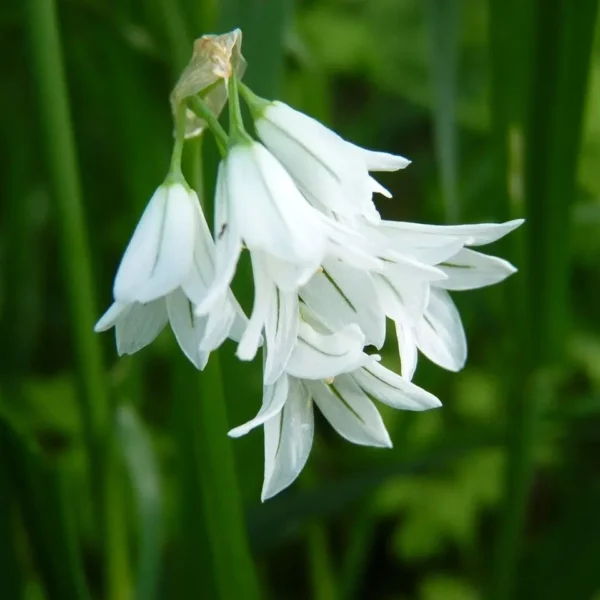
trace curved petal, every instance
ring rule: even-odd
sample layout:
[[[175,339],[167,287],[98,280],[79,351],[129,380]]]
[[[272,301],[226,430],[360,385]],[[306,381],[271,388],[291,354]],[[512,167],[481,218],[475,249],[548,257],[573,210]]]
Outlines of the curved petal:
[[[392,444],[382,419],[376,407],[350,375],[341,375],[330,385],[320,382],[305,382],[321,412],[339,434],[350,442],[361,445],[381,447],[391,447]]]
[[[114,327],[118,319],[130,305],[122,302],[114,302],[107,310],[98,321],[94,327],[94,332],[102,332]]]
[[[244,242],[251,251],[260,250],[293,264],[318,267],[325,253],[325,235],[318,212],[308,204],[285,169],[265,147],[258,143],[250,145],[238,145],[231,148],[226,164],[227,190],[232,206],[231,216]]]
[[[261,139],[292,176],[306,197],[318,207],[324,207],[341,214],[360,214],[371,202],[372,189],[367,170],[361,157],[338,135],[314,119],[280,102],[273,102],[265,111],[263,117],[255,122],[257,133]]]
[[[228,436],[235,438],[243,436],[256,427],[262,425],[276,415],[281,411],[288,396],[289,387],[287,375],[284,375],[271,385],[265,385],[263,388],[263,396],[262,405],[257,415],[252,419],[246,423],[230,430]]]
[[[448,279],[438,282],[437,286],[450,290],[465,290],[479,288],[499,283],[518,270],[507,261],[498,257],[490,256],[464,248],[455,255],[439,265],[442,270],[448,275]]]
[[[265,447],[265,475],[261,498],[262,502],[275,495],[290,485],[298,476],[306,463],[312,447],[314,432],[314,420],[312,402],[308,391],[302,383],[290,378],[288,397],[282,411],[264,423]]]
[[[163,329],[168,320],[165,298],[160,298],[146,304],[135,303],[128,306],[116,321],[115,328],[117,351],[119,355],[133,354],[153,341]]]
[[[197,197],[194,192],[188,191],[179,183],[158,188],[149,203],[141,219],[125,252],[116,276],[114,286],[114,296],[117,301],[145,303],[165,295],[180,285],[186,277],[191,267],[196,226]]]
[[[208,361],[209,353],[200,350],[200,344],[204,336],[206,324],[206,318],[196,316],[194,312],[192,304],[181,288],[179,288],[167,296],[167,310],[171,327],[180,347],[189,360],[200,370],[203,370]]]
[[[226,179],[226,164],[224,160],[219,164],[215,198],[215,239],[214,277],[204,297],[196,299],[193,290],[184,285],[184,289],[197,305],[195,310],[199,315],[207,314],[216,303],[220,301],[228,289],[233,279],[242,248],[242,241],[234,219],[230,216],[231,210]]]
[[[398,155],[394,155],[389,153],[369,150],[363,148],[350,143],[346,142],[357,155],[358,155],[369,171],[395,171],[405,168],[412,163],[410,160]]]
[[[465,244],[471,246],[483,245],[491,243],[503,237],[524,223],[524,219],[516,219],[508,222],[496,224],[482,223],[484,224],[476,224],[454,225],[450,226],[442,225],[433,225],[405,222],[401,222],[385,221],[386,226],[397,231],[402,231],[423,236],[444,236],[459,237],[463,239]]]
[[[400,320],[395,321],[396,333],[398,343],[402,377],[411,382],[417,366],[418,356],[417,345],[414,332],[414,327]]]
[[[445,290],[433,288],[430,291],[430,297],[428,306],[424,316],[416,328],[416,338],[419,349],[433,362],[451,371],[458,371],[464,366],[467,354],[467,346],[465,334],[459,313],[450,296]]]
[[[205,299],[215,277],[215,245],[202,210],[198,202],[196,213],[196,231],[191,269],[188,275],[181,285],[185,293],[193,303],[198,304]]]
[[[357,325],[352,324],[330,335],[323,335],[302,320],[299,325],[297,342],[286,367],[286,372],[298,378],[315,380],[329,378],[354,369],[363,364],[366,355],[363,354],[364,336]]]
[[[223,298],[222,302],[215,306],[208,315],[206,319],[205,329],[202,341],[200,343],[200,350],[210,352],[220,347],[222,343],[226,340],[238,316],[233,306],[228,302],[227,298]]]
[[[272,281],[269,277],[259,253],[252,253],[251,255],[254,283],[254,303],[252,313],[243,334],[237,349],[236,354],[241,360],[252,360],[256,354],[261,342],[261,335],[269,313],[270,308],[274,301],[276,289]]]
[[[385,315],[380,305],[376,289],[371,276],[367,272],[347,266],[337,261],[327,260],[323,266],[323,271],[314,275],[308,283],[298,291],[300,296],[305,303],[331,330],[336,331],[352,323],[358,325],[365,335],[365,344],[371,344],[378,348],[382,346],[385,340]]]
[[[373,274],[373,279],[381,306],[385,314],[395,321],[402,321],[415,324],[422,318],[428,303],[430,286],[428,281],[407,275],[403,275],[389,271],[383,273]]]
[[[265,335],[267,350],[264,373],[264,383],[273,384],[282,374],[288,362],[296,343],[299,325],[299,314],[298,297],[295,292],[282,292],[276,288],[274,298],[275,302],[271,303],[265,325]]]
[[[372,363],[353,372],[351,376],[360,387],[364,391],[371,397],[392,407],[398,409],[421,411],[441,406],[441,402],[433,395],[408,381],[402,377],[374,361]]]

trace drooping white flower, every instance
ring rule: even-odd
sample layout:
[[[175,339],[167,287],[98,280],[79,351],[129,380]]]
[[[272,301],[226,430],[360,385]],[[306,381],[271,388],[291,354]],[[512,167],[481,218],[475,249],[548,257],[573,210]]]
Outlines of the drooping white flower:
[[[314,430],[313,404],[315,404],[332,426],[342,437],[355,444],[378,447],[391,447],[392,443],[373,399],[397,409],[420,411],[438,407],[442,404],[434,396],[379,364],[374,358],[363,354],[362,359],[363,364],[346,373],[322,380],[299,378],[286,373],[272,385],[264,385],[263,404],[257,416],[247,423],[230,431],[230,437],[240,437],[261,424],[264,428],[265,470],[262,497],[263,501],[275,495],[290,485],[298,476],[306,463],[312,446]]]
[[[239,437],[259,426],[264,426],[265,442],[265,477],[262,496],[264,500],[274,495],[292,483],[304,466],[312,446],[313,430],[313,402],[342,437],[356,444],[384,447],[391,447],[391,440],[372,398],[396,408],[419,411],[440,406],[439,399],[380,365],[377,357],[367,355],[364,351],[365,336],[356,324],[345,325],[334,332],[322,322],[306,306],[302,306],[297,339],[283,373],[272,383],[264,385],[262,405],[257,415],[248,422],[230,431],[230,437]]]
[[[382,269],[384,264],[377,254],[385,253],[385,248],[369,240],[353,229],[319,212],[308,203],[284,168],[261,144],[246,142],[232,147],[220,166],[217,183],[215,216],[216,258],[215,277],[208,292],[195,308],[198,316],[209,312],[231,283],[242,247],[247,247],[251,257],[255,290],[253,311],[237,351],[237,356],[245,361],[254,358],[263,335],[268,346],[265,381],[271,384],[282,373],[294,345],[298,324],[298,289],[323,269],[319,266],[328,259],[356,268]]]
[[[254,113],[256,130],[261,140],[287,169],[306,198],[319,209],[347,216],[361,215],[378,221],[379,215],[372,201],[373,191],[390,197],[389,192],[370,176],[369,171],[395,171],[406,167],[411,162],[403,157],[381,152],[366,150],[348,142],[316,120],[278,101],[269,102],[248,95]]]
[[[120,263],[113,288],[114,302],[94,327],[97,333],[115,327],[118,354],[132,354],[153,341],[169,321],[181,348],[193,364],[201,370],[206,364],[210,351],[218,347],[228,336],[239,340],[245,324],[245,316],[228,288],[224,290],[219,301],[207,315],[200,317],[194,313],[193,305],[202,301],[215,274],[214,244],[195,193],[181,183],[167,183],[158,188],[146,208]]]
[[[403,249],[417,259],[434,265],[445,274],[445,278],[431,279],[421,319],[396,318],[390,315],[395,322],[401,358],[403,376],[411,378],[417,365],[417,349],[439,366],[452,371],[463,369],[467,356],[467,342],[460,315],[447,290],[461,290],[474,289],[498,283],[517,270],[505,260],[470,250],[467,246],[485,245],[501,238],[522,224],[524,220],[515,220],[505,223],[450,226],[435,226],[409,223],[385,221],[378,225],[378,230],[387,236],[396,252]],[[454,246],[451,240],[459,244],[458,248]]]

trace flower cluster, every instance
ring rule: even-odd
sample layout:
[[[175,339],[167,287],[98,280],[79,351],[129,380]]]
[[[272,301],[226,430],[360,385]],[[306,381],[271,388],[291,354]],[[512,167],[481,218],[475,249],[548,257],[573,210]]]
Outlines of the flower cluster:
[[[419,411],[441,406],[437,398],[411,382],[420,352],[441,367],[457,372],[466,363],[467,347],[462,322],[448,291],[473,289],[500,282],[516,270],[507,261],[471,249],[493,242],[521,225],[521,219],[501,224],[435,226],[383,220],[373,201],[373,194],[392,195],[371,176],[372,172],[401,170],[410,163],[405,157],[367,150],[351,144],[315,120],[282,103],[262,100],[241,83],[233,70],[225,80],[230,109],[230,132],[227,136],[203,108],[200,95],[189,106],[201,111],[222,150],[215,196],[215,220],[212,235],[196,195],[181,175],[180,162],[188,105],[176,113],[176,140],[171,171],[150,201],[123,256],[114,283],[114,303],[96,325],[97,332],[115,327],[118,353],[132,354],[151,342],[169,322],[183,352],[199,370],[205,367],[210,353],[229,337],[237,342],[237,358],[252,361],[263,346],[263,402],[254,419],[229,431],[236,438],[261,425],[264,430],[265,466],[263,501],[290,485],[304,467],[312,446],[314,426],[314,404],[339,434],[354,444],[388,447],[392,444],[374,400],[399,409]],[[241,252],[249,252],[254,280],[254,304],[247,319],[230,289]],[[386,317],[394,322],[400,360],[399,374],[381,365],[379,356],[365,350],[382,348],[386,334]],[[245,131],[239,105],[240,93],[250,108],[259,142]]]

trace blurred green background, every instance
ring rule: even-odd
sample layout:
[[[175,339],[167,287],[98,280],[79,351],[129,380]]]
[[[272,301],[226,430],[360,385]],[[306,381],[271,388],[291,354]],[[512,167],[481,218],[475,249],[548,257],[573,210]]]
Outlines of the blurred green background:
[[[4,599],[177,599],[456,600],[499,599],[591,600],[600,598],[600,385],[600,41],[596,0],[24,0],[0,6],[0,42],[2,61],[0,196],[0,597]],[[318,418],[315,448],[299,481],[275,499],[260,504],[263,452],[260,431],[231,442],[224,433],[255,413],[260,403],[260,367],[235,361],[231,343],[220,350],[223,396],[216,355],[205,377],[197,374],[176,346],[169,330],[136,356],[117,359],[112,334],[93,335],[92,325],[111,300],[112,279],[123,249],[151,193],[166,175],[171,145],[169,94],[199,35],[242,27],[248,68],[245,80],[258,95],[281,99],[321,120],[355,143],[406,155],[414,161],[408,170],[379,177],[395,198],[377,200],[386,218],[437,223],[528,219],[519,231],[485,251],[509,258],[520,271],[502,286],[455,295],[467,330],[471,357],[463,372],[451,375],[421,360],[416,380],[443,400],[443,409],[421,414],[383,411],[395,447],[388,451],[351,446]],[[214,142],[209,139],[186,147],[187,174],[197,182],[202,152],[208,204],[216,165]],[[252,293],[246,268],[236,287],[246,307]],[[383,356],[389,367],[399,367],[391,338]]]

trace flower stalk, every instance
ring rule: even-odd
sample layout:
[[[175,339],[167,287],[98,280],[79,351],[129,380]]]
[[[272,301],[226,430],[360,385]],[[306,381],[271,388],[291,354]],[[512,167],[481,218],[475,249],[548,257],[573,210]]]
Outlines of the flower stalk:
[[[106,596],[118,600],[129,587],[128,564],[120,559],[119,548],[126,547],[118,513],[123,505],[111,501],[118,493],[111,487],[117,484],[111,473],[114,463],[106,458],[112,435],[112,414],[98,340],[92,330],[95,312],[90,258],[83,212],[75,146],[72,134],[72,128],[54,0],[27,0],[28,21],[35,87],[39,95],[40,118],[43,134],[43,144],[60,232],[63,272],[69,306],[75,355],[78,361],[78,371],[83,393],[77,395],[84,430],[86,451],[92,477],[92,491],[95,504],[96,522],[100,524],[104,561],[106,572]]]

